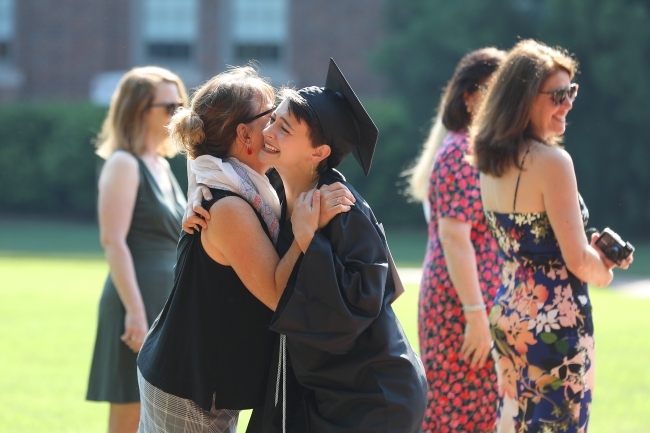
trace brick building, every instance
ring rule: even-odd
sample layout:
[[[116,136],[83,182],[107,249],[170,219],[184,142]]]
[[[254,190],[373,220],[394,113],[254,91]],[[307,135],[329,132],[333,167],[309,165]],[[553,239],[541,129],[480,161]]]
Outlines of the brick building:
[[[253,58],[259,62],[262,75],[270,77],[274,85],[289,83],[297,87],[324,83],[328,57],[334,57],[357,92],[362,95],[376,95],[382,92],[381,81],[369,70],[369,55],[381,38],[381,0],[0,0],[0,101],[23,99],[93,100],[105,104],[121,73],[134,66],[150,64],[166,67],[178,73],[190,88],[232,65],[243,65]]]

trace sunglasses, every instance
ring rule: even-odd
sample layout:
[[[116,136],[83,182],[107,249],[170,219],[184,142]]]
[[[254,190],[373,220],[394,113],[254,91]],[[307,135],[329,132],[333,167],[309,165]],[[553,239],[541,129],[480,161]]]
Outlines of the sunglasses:
[[[487,93],[488,89],[488,85],[486,84],[477,84],[476,86],[476,90],[479,92],[484,94]]]
[[[151,107],[163,107],[166,111],[169,116],[172,116],[179,107],[183,106],[183,103],[170,102],[168,103],[153,103],[148,106]]]
[[[574,101],[577,96],[578,88],[579,88],[578,84],[574,83],[567,88],[555,90],[550,92],[538,92],[544,94],[548,94],[552,95],[552,99],[553,103],[557,106],[561,105],[567,98],[572,102]]]
[[[272,108],[256,115],[250,118],[246,119],[242,122],[240,123],[246,124],[250,123],[255,120],[268,114],[269,114],[275,110],[275,107]]]

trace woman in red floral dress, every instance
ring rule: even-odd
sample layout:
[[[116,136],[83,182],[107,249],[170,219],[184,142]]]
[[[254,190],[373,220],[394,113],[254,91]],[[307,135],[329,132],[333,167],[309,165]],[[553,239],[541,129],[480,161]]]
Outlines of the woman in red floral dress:
[[[430,178],[428,195],[430,208],[429,237],[420,292],[418,325],[421,355],[427,376],[429,405],[425,416],[423,432],[492,432],[495,426],[497,401],[496,376],[492,359],[488,359],[492,342],[487,315],[500,282],[500,263],[497,255],[498,247],[489,230],[482,208],[478,173],[469,160],[468,129],[472,114],[477,110],[487,82],[506,53],[491,47],[469,53],[460,61],[441,101],[440,111],[443,124],[450,131],[441,144],[434,162]]]

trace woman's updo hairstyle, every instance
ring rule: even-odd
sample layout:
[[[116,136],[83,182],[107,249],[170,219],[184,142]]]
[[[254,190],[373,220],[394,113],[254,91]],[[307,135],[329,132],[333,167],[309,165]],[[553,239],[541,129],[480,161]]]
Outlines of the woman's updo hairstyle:
[[[204,154],[222,158],[226,157],[237,135],[237,126],[256,115],[263,104],[274,101],[274,92],[272,86],[259,76],[255,69],[247,66],[233,68],[214,77],[200,87],[193,95],[190,109],[180,108],[172,118],[168,127],[172,139],[183,152],[193,159]]]

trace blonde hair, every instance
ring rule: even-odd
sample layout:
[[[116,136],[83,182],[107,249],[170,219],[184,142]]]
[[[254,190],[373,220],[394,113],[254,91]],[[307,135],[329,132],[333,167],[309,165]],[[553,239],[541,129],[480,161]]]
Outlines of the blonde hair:
[[[423,201],[427,200],[432,168],[437,152],[442,142],[448,133],[442,121],[441,113],[438,113],[432,126],[427,139],[424,144],[421,153],[413,167],[403,172],[403,175],[408,177],[408,184],[406,192],[413,200],[419,201]]]
[[[260,77],[254,68],[248,66],[244,67],[235,67],[214,77],[204,84],[194,93],[190,108],[180,108],[172,118],[168,126],[172,140],[182,152],[186,153],[193,159],[202,155],[209,155],[222,158],[227,155],[237,135],[237,126],[258,114],[258,110],[265,99],[272,103],[275,99],[273,87],[264,79]]]
[[[144,151],[144,137],[146,125],[143,120],[145,112],[153,101],[157,85],[163,82],[176,84],[184,107],[188,102],[187,92],[184,85],[179,77],[170,71],[159,67],[148,66],[135,68],[126,73],[121,79],[112,97],[108,113],[103,123],[102,128],[96,139],[97,155],[106,159],[117,150],[125,150],[139,157]],[[159,151],[164,157],[173,157],[178,151],[167,142]]]
[[[532,107],[545,80],[552,74],[559,70],[565,70],[572,80],[577,72],[578,63],[562,48],[552,48],[534,40],[522,40],[512,49],[495,76],[471,127],[471,132],[474,149],[475,164],[480,172],[499,177],[512,165],[519,166],[518,160],[521,146],[530,138],[552,146],[558,146],[561,141],[561,136],[554,136],[544,141],[534,135],[530,121]]]

